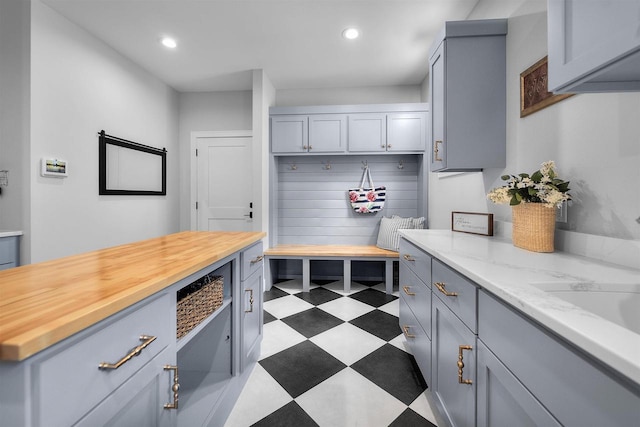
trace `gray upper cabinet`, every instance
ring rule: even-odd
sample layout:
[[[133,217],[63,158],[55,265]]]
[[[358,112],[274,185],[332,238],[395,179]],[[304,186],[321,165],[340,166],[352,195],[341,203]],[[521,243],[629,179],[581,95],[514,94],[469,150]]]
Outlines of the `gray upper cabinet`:
[[[567,0],[549,0],[548,5],[548,82],[549,90],[560,93],[567,92],[613,92],[640,91],[640,7],[640,0],[627,0],[621,1],[609,0],[589,1]]]
[[[274,155],[307,154],[352,154],[393,152],[398,153],[421,153],[425,151],[428,132],[428,104],[410,104],[349,105],[296,107],[272,107],[270,111],[271,123],[271,150]]]
[[[347,129],[347,120],[345,115],[315,115],[309,117],[309,141],[308,152],[329,153],[342,153],[346,151]]]
[[[308,151],[308,116],[303,116],[292,115],[290,116],[280,116],[271,118],[271,132],[272,152],[277,153],[300,153]]]
[[[414,151],[420,152],[424,151],[426,146],[427,122],[427,113],[395,113],[387,115],[387,151],[409,152]]]
[[[506,43],[507,19],[490,20],[446,22],[430,51],[429,59],[430,67],[431,145],[431,171],[462,171],[481,170],[485,168],[503,168],[506,163]]]
[[[349,137],[348,148],[350,152],[424,152],[426,144],[427,124],[427,114],[423,111],[413,113],[396,113],[382,114],[378,113],[349,115]]]
[[[329,115],[308,116],[304,115],[296,115],[272,117],[271,121],[272,143],[272,152],[277,153],[340,153],[345,151],[346,146],[347,124],[345,115]]]
[[[367,114],[355,114],[349,115],[348,121],[349,125],[349,138],[348,147],[350,152],[382,152],[386,151],[387,140],[386,135],[386,115],[378,113],[371,113]]]

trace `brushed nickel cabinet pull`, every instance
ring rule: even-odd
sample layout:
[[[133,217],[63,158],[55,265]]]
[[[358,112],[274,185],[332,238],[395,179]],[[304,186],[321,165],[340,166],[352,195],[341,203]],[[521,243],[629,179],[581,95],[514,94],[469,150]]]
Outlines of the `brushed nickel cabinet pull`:
[[[99,369],[108,369],[113,370],[117,369],[132,358],[139,355],[148,345],[156,339],[156,336],[141,335],[139,338],[143,343],[132,349],[129,353],[114,364],[106,362],[101,362],[99,365]]]
[[[404,254],[403,257],[406,261],[415,262],[415,258],[408,254]]]
[[[446,284],[441,282],[434,282],[434,287],[435,285],[437,289],[446,296],[455,297],[459,296],[457,292],[450,292],[445,289]]]
[[[403,325],[402,328],[404,334],[406,338],[415,338],[415,335],[409,333],[409,328],[411,327],[407,325]]]
[[[250,261],[251,266],[252,265],[258,263],[262,261],[264,257],[265,256],[262,255],[258,256],[254,259]]]
[[[244,312],[246,313],[250,313],[253,312],[253,306],[254,300],[253,293],[253,289],[248,289],[244,291],[247,292],[251,293],[250,294],[249,300],[250,306],[249,310],[245,310]]]
[[[461,384],[466,384],[470,385],[473,383],[471,379],[463,379],[463,370],[464,366],[463,357],[463,350],[472,350],[472,346],[468,345],[460,345],[459,348],[457,365],[458,367],[458,382]]]
[[[164,409],[178,409],[179,394],[178,394],[180,386],[179,384],[178,367],[174,365],[165,365],[164,370],[174,370],[174,377],[173,384],[171,388],[173,395],[173,403],[164,403]]]
[[[416,294],[412,292],[409,291],[410,287],[411,286],[403,286],[402,288],[406,295],[411,296],[415,296]]]
[[[439,157],[438,158],[439,152],[438,144],[442,144],[444,142],[441,140],[436,140],[434,144],[434,161],[443,161],[443,159]]]

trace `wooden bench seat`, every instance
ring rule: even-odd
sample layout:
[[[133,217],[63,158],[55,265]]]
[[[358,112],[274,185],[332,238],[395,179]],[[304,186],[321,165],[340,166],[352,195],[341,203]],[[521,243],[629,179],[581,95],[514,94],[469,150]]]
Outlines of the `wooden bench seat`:
[[[310,292],[310,260],[343,260],[344,292],[350,292],[351,282],[351,261],[385,261],[385,287],[388,294],[393,293],[393,262],[399,259],[398,252],[386,250],[373,245],[300,245],[288,244],[275,246],[264,251],[265,265],[266,289],[270,289],[272,285],[272,277],[270,269],[270,260],[285,259],[300,259],[302,263],[302,276],[303,292]]]

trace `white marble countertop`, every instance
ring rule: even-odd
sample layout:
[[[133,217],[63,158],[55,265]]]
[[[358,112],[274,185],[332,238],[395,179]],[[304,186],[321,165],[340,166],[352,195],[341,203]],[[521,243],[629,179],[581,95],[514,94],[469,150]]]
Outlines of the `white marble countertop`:
[[[513,247],[511,240],[453,232],[446,230],[400,230],[400,235],[478,284],[489,292],[503,300],[630,379],[640,385],[640,335],[545,292],[532,284],[575,283],[585,286],[603,287],[609,284],[640,284],[640,270],[616,265],[564,252],[536,253]]]
[[[23,235],[23,232],[18,230],[0,230],[0,238],[4,237],[8,237],[15,236]]]

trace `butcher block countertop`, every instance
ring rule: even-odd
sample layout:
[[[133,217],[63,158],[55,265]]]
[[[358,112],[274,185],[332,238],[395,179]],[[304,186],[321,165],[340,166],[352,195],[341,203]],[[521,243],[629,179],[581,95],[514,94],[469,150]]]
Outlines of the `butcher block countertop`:
[[[186,231],[165,236],[40,263],[0,271],[0,361],[20,361],[128,307],[194,273],[262,239],[267,234],[260,232],[208,232]]]

